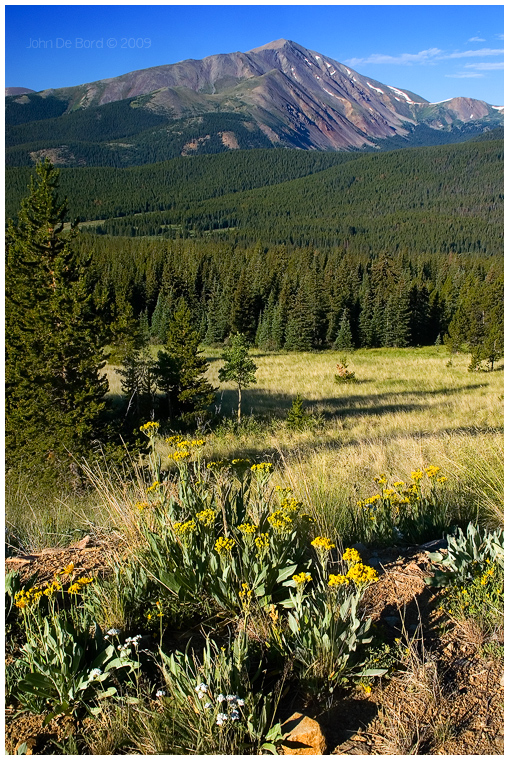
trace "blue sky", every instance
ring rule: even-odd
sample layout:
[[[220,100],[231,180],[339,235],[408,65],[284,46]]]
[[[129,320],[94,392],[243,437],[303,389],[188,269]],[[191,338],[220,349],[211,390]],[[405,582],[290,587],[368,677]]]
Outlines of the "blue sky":
[[[503,105],[503,5],[294,5],[44,5],[6,5],[6,86],[25,86],[35,90],[75,85],[122,74],[133,70],[226,52],[247,51],[275,39],[286,38],[333,58],[363,74],[387,84],[410,90],[434,103],[457,95],[482,99],[494,105]]]

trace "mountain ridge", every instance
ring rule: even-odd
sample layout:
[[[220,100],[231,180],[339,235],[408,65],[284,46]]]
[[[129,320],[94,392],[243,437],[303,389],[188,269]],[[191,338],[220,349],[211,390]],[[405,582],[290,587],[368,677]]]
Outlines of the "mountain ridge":
[[[210,117],[235,116],[246,120],[242,123],[253,136],[253,147],[264,147],[263,139],[273,146],[318,150],[342,150],[377,149],[381,140],[396,136],[411,139],[412,134],[421,124],[437,131],[481,131],[503,124],[502,109],[472,98],[458,97],[434,104],[413,92],[382,83],[358,73],[344,64],[290,40],[279,39],[245,52],[225,53],[137,70],[122,75],[68,88],[50,89],[7,99],[7,124],[14,127],[47,118],[45,108],[50,103],[61,103],[64,110],[56,115],[53,143],[67,136],[60,136],[58,119],[96,109],[97,119],[102,119],[103,107],[124,103],[146,115],[145,120],[136,118],[159,131],[159,143],[165,128],[171,129],[180,120],[186,120],[209,117],[204,129],[194,123],[193,139],[181,146],[181,156],[199,148],[205,150],[213,135],[210,131]],[[11,148],[32,142],[28,128],[9,131]],[[233,149],[240,143],[235,130],[225,138],[220,127],[214,134],[222,139],[224,150]],[[56,147],[45,137],[46,144],[37,146],[33,152]],[[160,117],[160,126],[154,124],[149,114]]]

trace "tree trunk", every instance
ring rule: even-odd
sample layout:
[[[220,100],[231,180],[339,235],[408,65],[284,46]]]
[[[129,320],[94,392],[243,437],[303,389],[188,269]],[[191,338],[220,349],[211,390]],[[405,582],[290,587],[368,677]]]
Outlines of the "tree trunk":
[[[239,384],[238,389],[238,423],[240,426],[241,416],[241,387]]]

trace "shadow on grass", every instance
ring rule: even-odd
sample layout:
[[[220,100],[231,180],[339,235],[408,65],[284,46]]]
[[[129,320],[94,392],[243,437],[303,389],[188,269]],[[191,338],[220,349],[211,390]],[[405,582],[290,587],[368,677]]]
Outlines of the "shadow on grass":
[[[414,411],[425,408],[425,404],[415,403],[414,399],[431,399],[441,396],[450,396],[487,387],[487,383],[479,383],[450,388],[440,388],[432,391],[422,390],[409,390],[370,394],[354,394],[345,392],[336,396],[312,400],[303,399],[305,411],[319,410],[325,420],[336,416],[355,416],[380,415]],[[272,392],[264,389],[250,388],[242,392],[242,410],[244,415],[255,414],[262,418],[267,415],[284,420],[296,396],[281,392]],[[238,398],[237,391],[233,389],[226,389],[221,392],[214,405],[216,413],[228,417],[237,409]],[[403,400],[395,403],[395,396]],[[413,402],[406,402],[405,398],[411,398]],[[348,386],[348,390],[352,390],[352,386]]]

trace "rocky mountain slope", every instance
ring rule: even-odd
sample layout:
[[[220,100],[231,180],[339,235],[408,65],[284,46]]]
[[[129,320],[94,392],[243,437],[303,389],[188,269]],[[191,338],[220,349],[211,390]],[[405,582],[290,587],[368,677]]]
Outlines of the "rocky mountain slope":
[[[280,146],[324,150],[345,150],[377,147],[380,141],[393,136],[409,137],[423,125],[436,131],[478,132],[503,123],[503,110],[479,100],[459,97],[440,103],[430,103],[416,94],[361,75],[337,61],[283,38],[245,53],[239,52],[210,56],[201,60],[192,60],[131,72],[121,76],[68,88],[49,90],[7,98],[7,124],[13,127],[8,134],[10,147],[42,141],[38,148],[57,147],[32,123],[48,120],[48,104],[53,123],[50,130],[53,141],[63,139],[70,142],[66,127],[73,117],[73,132],[78,140],[90,139],[88,129],[79,130],[85,114],[93,112],[97,121],[114,118],[121,105],[124,134],[119,134],[118,123],[102,135],[102,142],[145,133],[144,140],[153,143],[157,132],[159,143],[176,125],[188,132],[180,153],[214,152],[242,147]],[[128,127],[135,113],[137,127]],[[25,127],[29,122],[33,128],[32,132]]]

